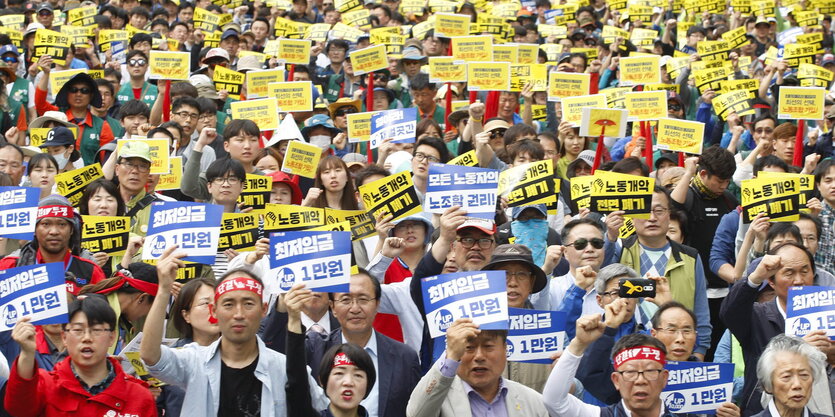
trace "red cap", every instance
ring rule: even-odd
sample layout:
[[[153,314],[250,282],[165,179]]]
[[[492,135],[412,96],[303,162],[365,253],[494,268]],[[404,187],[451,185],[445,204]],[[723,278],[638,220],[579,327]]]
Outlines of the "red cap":
[[[302,200],[302,193],[298,184],[298,176],[292,176],[286,173],[280,171],[276,171],[266,175],[272,178],[273,183],[282,183],[287,185],[290,187],[292,196],[291,203],[297,205],[301,204]]]

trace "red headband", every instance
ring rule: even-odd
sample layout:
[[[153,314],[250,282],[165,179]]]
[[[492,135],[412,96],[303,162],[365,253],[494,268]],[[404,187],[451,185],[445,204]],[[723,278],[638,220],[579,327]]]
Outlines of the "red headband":
[[[47,206],[38,207],[37,216],[37,221],[43,218],[52,217],[67,218],[71,219],[75,217],[74,216],[73,208],[69,206],[61,205],[51,205]]]
[[[245,277],[237,277],[225,280],[216,287],[214,300],[216,301],[223,295],[228,292],[241,290],[253,292],[262,298],[263,290],[263,285],[253,278]]]
[[[98,294],[108,294],[116,291],[122,288],[126,284],[134,288],[152,296],[157,295],[159,285],[138,279],[132,277],[124,274],[122,271],[117,271],[114,277],[122,278],[111,287],[102,289],[96,292]]]
[[[617,353],[614,358],[614,368],[617,369],[626,362],[633,360],[652,360],[657,362],[664,366],[666,362],[665,359],[665,353],[656,347],[646,346],[637,346],[624,349]]]
[[[340,352],[334,357],[333,366],[333,367],[346,366],[355,366],[355,363],[344,353]]]

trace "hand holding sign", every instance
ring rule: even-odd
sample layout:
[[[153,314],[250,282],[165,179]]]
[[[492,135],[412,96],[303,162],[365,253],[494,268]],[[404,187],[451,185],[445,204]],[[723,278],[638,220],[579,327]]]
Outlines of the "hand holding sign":
[[[23,317],[17,322],[12,330],[12,337],[15,342],[17,342],[21,349],[21,354],[26,354],[33,360],[36,348],[35,334],[36,336],[35,326],[30,322],[32,318],[28,317]]]
[[[248,264],[253,264],[258,261],[264,256],[269,253],[270,247],[269,238],[265,237],[258,240],[255,245],[255,251],[248,253],[245,262]]]
[[[607,233],[609,241],[613,242],[617,240],[619,235],[619,231],[623,226],[625,222],[624,211],[616,211],[606,216],[606,221]]]
[[[301,313],[307,301],[311,299],[313,295],[313,292],[305,287],[305,284],[301,283],[297,283],[283,296],[288,315],[288,329],[293,322],[301,324]]]
[[[731,402],[726,402],[722,404],[716,409],[716,413],[717,417],[739,417],[741,414],[740,410],[738,406]]]
[[[468,343],[479,335],[480,331],[478,325],[474,324],[470,318],[460,318],[454,322],[446,332],[446,357],[455,361],[460,361],[464,354]]]
[[[165,250],[156,265],[158,276],[158,293],[163,296],[167,295],[171,290],[177,277],[177,273],[178,269],[186,265],[182,260],[186,253],[181,251],[175,253],[179,247],[178,245],[172,245]]]
[[[826,353],[830,346],[831,341],[827,335],[827,330],[815,330],[808,333],[804,336],[802,338],[804,341],[825,353]]]
[[[441,231],[440,236],[444,238],[449,242],[455,241],[457,228],[463,224],[466,220],[466,216],[467,212],[458,206],[455,206],[448,209],[441,215],[440,219]]]

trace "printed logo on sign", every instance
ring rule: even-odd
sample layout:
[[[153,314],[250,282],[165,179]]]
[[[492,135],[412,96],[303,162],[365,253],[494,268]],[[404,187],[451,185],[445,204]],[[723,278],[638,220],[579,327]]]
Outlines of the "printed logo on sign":
[[[674,392],[674,393],[668,396],[665,401],[665,405],[670,411],[675,412],[680,410],[686,405],[686,401],[684,395],[678,392]]]
[[[288,268],[283,268],[278,271],[277,277],[280,283],[280,288],[285,291],[289,291],[292,287],[295,281],[295,275],[292,269]]]
[[[451,312],[445,309],[441,309],[436,313],[436,317],[437,327],[441,330],[445,332],[452,325],[453,321],[453,316]]]
[[[508,339],[506,342],[507,347],[506,350],[506,356],[509,358],[513,355],[515,348],[513,343]]]
[[[151,255],[156,257],[161,256],[164,251],[166,247],[166,242],[165,238],[161,235],[155,235],[151,243]]]
[[[2,314],[5,319],[5,324],[9,327],[13,327],[16,323],[18,318],[17,310],[10,304],[3,307]]]
[[[796,335],[801,337],[806,335],[810,332],[812,327],[811,323],[808,319],[804,317],[799,317],[794,323],[792,327],[792,334]]]

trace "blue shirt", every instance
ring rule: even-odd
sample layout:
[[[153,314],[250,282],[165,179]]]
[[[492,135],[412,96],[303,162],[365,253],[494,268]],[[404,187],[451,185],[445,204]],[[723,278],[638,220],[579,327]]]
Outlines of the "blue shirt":
[[[488,402],[465,381],[462,378],[462,383],[470,403],[471,413],[473,417],[509,417],[507,412],[506,397],[508,391],[503,378],[499,376],[499,387],[498,392],[491,402]],[[444,357],[442,361],[439,361],[440,367],[440,372],[444,377],[451,378],[455,377],[460,362]]]

